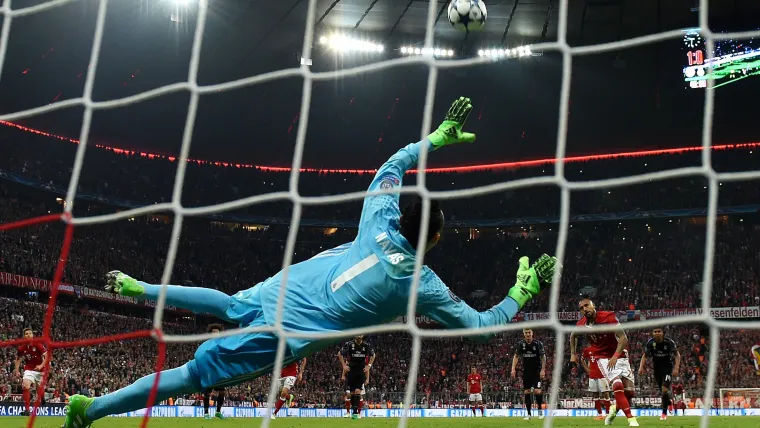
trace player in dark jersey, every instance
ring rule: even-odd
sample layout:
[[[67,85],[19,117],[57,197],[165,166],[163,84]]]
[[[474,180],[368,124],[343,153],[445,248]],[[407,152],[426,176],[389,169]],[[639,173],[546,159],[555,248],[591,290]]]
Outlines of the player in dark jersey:
[[[659,420],[666,420],[671,401],[670,396],[671,380],[679,373],[680,369],[681,356],[676,344],[673,340],[664,336],[663,328],[657,327],[652,331],[653,337],[645,344],[645,351],[642,357],[639,368],[639,376],[643,375],[646,361],[648,357],[652,359],[654,374],[655,379],[662,394],[662,414]]]
[[[540,341],[534,339],[532,329],[523,329],[524,339],[519,341],[515,346],[511,372],[512,378],[516,377],[516,369],[519,357],[523,359],[523,385],[525,397],[525,404],[527,415],[524,419],[529,420],[531,417],[531,411],[534,394],[539,416],[539,419],[543,419],[543,413],[541,409],[543,404],[542,387],[542,380],[545,376],[546,356],[544,346]]]
[[[357,336],[352,340],[345,343],[338,354],[338,358],[342,367],[342,375],[341,380],[346,381],[346,390],[351,392],[351,402],[352,418],[356,419],[360,418],[360,408],[361,396],[365,383],[368,381],[371,368],[375,358],[375,353],[371,345],[363,340],[363,336]]]
[[[204,419],[213,419],[209,411],[211,395],[213,391],[216,391],[216,410],[215,417],[221,419],[225,419],[221,411],[225,396],[225,388],[210,388],[204,391],[203,395],[204,397]],[[209,325],[207,328],[207,332],[217,334],[224,330],[223,325],[215,323]]]

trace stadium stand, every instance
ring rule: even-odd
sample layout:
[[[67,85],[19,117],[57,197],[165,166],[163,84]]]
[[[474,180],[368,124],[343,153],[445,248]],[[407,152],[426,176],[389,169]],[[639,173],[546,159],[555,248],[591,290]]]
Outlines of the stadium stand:
[[[611,191],[581,192],[573,198],[573,214],[645,213],[625,220],[595,219],[572,222],[562,283],[560,310],[574,313],[578,295],[591,291],[600,307],[623,312],[685,309],[698,307],[704,247],[704,218],[697,212],[666,215],[653,210],[704,209],[707,194],[701,178],[687,178]],[[473,306],[484,309],[505,296],[518,255],[554,251],[558,232],[551,220],[558,212],[558,190],[548,188],[447,203],[445,208],[455,225],[445,231],[444,244],[425,257],[451,289]],[[63,282],[79,288],[62,298],[56,312],[53,333],[55,340],[73,340],[149,328],[150,307],[98,299],[94,290],[102,288],[104,272],[117,268],[149,282],[159,282],[171,230],[171,216],[151,215],[108,224],[77,228]],[[252,206],[240,215],[269,217],[272,222],[249,222],[222,218],[186,220],[172,279],[176,283],[213,287],[232,294],[279,271],[288,229],[275,220],[289,217],[287,203]],[[416,403],[420,406],[464,405],[464,378],[473,364],[484,374],[488,406],[511,406],[522,391],[519,380],[509,378],[509,362],[517,334],[509,332],[482,346],[463,339],[431,340],[423,347]],[[0,130],[0,146],[7,155],[0,158],[0,224],[61,210],[55,189],[66,185],[75,145],[8,128]],[[51,279],[64,232],[61,224],[45,224],[0,233],[0,333],[5,339],[20,337],[24,326],[41,326],[46,290],[12,278]],[[721,186],[720,208],[742,207],[719,218],[712,303],[714,307],[760,307],[760,291],[756,286],[759,253],[760,221],[755,206],[757,189],[746,182]],[[96,395],[119,388],[154,370],[156,343],[149,338],[55,351],[46,400],[56,402],[75,392]],[[175,165],[168,160],[89,149],[80,191],[97,197],[77,204],[77,212],[90,215],[119,209],[117,200],[140,205],[169,200]],[[204,164],[190,164],[185,200],[188,205],[202,205],[286,188],[286,173]],[[368,402],[398,405],[404,390],[412,340],[404,334],[371,336],[370,340],[379,354],[368,388]],[[335,347],[311,357],[303,385],[296,386],[297,406],[340,406],[343,400]],[[760,387],[748,350],[760,341],[757,331],[723,331],[721,338],[721,360],[716,387]],[[699,153],[591,160],[567,165],[573,179],[599,178],[611,173],[625,175],[698,163]],[[682,379],[689,394],[701,394],[711,340],[702,326],[676,326],[665,332],[679,344],[683,358]],[[433,189],[462,188],[468,185],[551,173],[551,164],[531,167],[460,174],[432,174],[428,180]],[[301,226],[294,261],[304,260],[325,249],[353,239],[353,228],[319,226]],[[363,190],[370,179],[366,174],[312,172],[301,182],[303,195]],[[305,216],[320,222],[357,220],[360,202],[307,209]],[[21,384],[12,374],[15,350],[0,348],[0,397],[16,398]],[[238,403],[265,403],[269,380],[263,378],[228,390],[227,399]],[[716,151],[713,160],[717,169],[743,170],[754,163],[751,148]],[[166,329],[178,333],[203,331],[210,317],[170,311]],[[563,396],[584,397],[585,374],[564,366]],[[191,357],[195,344],[169,344],[167,367],[176,367]],[[632,359],[639,360],[648,332],[630,330]],[[526,306],[524,313],[547,313],[548,294]],[[547,220],[478,225],[478,220],[523,218]],[[555,353],[553,332],[537,332],[551,356]],[[651,391],[654,381],[648,373],[637,387]],[[130,370],[108,370],[116,364]],[[193,395],[176,400],[198,400]]]

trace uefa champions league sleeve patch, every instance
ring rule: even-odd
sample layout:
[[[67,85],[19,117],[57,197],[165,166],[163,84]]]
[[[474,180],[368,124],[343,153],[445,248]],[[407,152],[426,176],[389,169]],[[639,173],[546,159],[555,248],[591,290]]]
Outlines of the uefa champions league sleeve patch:
[[[380,178],[380,183],[379,187],[383,189],[390,189],[400,185],[400,180],[396,177],[392,175],[384,175],[384,176]]]
[[[449,295],[452,300],[457,303],[460,303],[461,301],[461,299],[455,294],[450,290],[449,291]]]

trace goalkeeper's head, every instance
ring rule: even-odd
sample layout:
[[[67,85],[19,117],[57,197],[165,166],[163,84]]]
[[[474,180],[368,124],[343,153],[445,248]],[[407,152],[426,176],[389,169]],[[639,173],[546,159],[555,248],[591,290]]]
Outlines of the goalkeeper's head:
[[[423,203],[422,198],[418,197],[415,200],[405,207],[400,219],[400,232],[407,240],[413,248],[417,248],[423,211]],[[440,240],[444,224],[444,216],[439,202],[430,200],[429,219],[427,234],[427,242],[425,248],[426,252],[433,248]]]

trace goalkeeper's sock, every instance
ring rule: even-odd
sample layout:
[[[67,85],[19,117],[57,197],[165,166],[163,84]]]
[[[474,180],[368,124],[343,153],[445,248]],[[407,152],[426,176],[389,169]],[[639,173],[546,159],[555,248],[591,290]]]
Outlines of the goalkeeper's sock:
[[[210,394],[206,393],[204,393],[204,415],[208,415],[209,414],[210,400]]]
[[[352,414],[356,415],[357,413],[358,415],[358,408],[360,400],[360,395],[358,394],[352,394],[351,398],[351,402]]]
[[[189,310],[195,313],[208,313],[227,321],[229,318],[226,313],[230,300],[230,296],[220,291],[206,288],[167,285],[166,304]],[[148,284],[140,281],[138,283],[144,287],[144,293],[141,297],[153,300],[157,300],[162,286],[158,285]]]
[[[86,417],[91,422],[110,415],[116,415],[145,408],[147,402],[156,377],[155,373],[139,379],[131,385],[104,396],[95,398],[86,411]],[[201,389],[198,373],[193,361],[177,368],[161,372],[154,404],[158,403],[171,397],[193,393]]]

